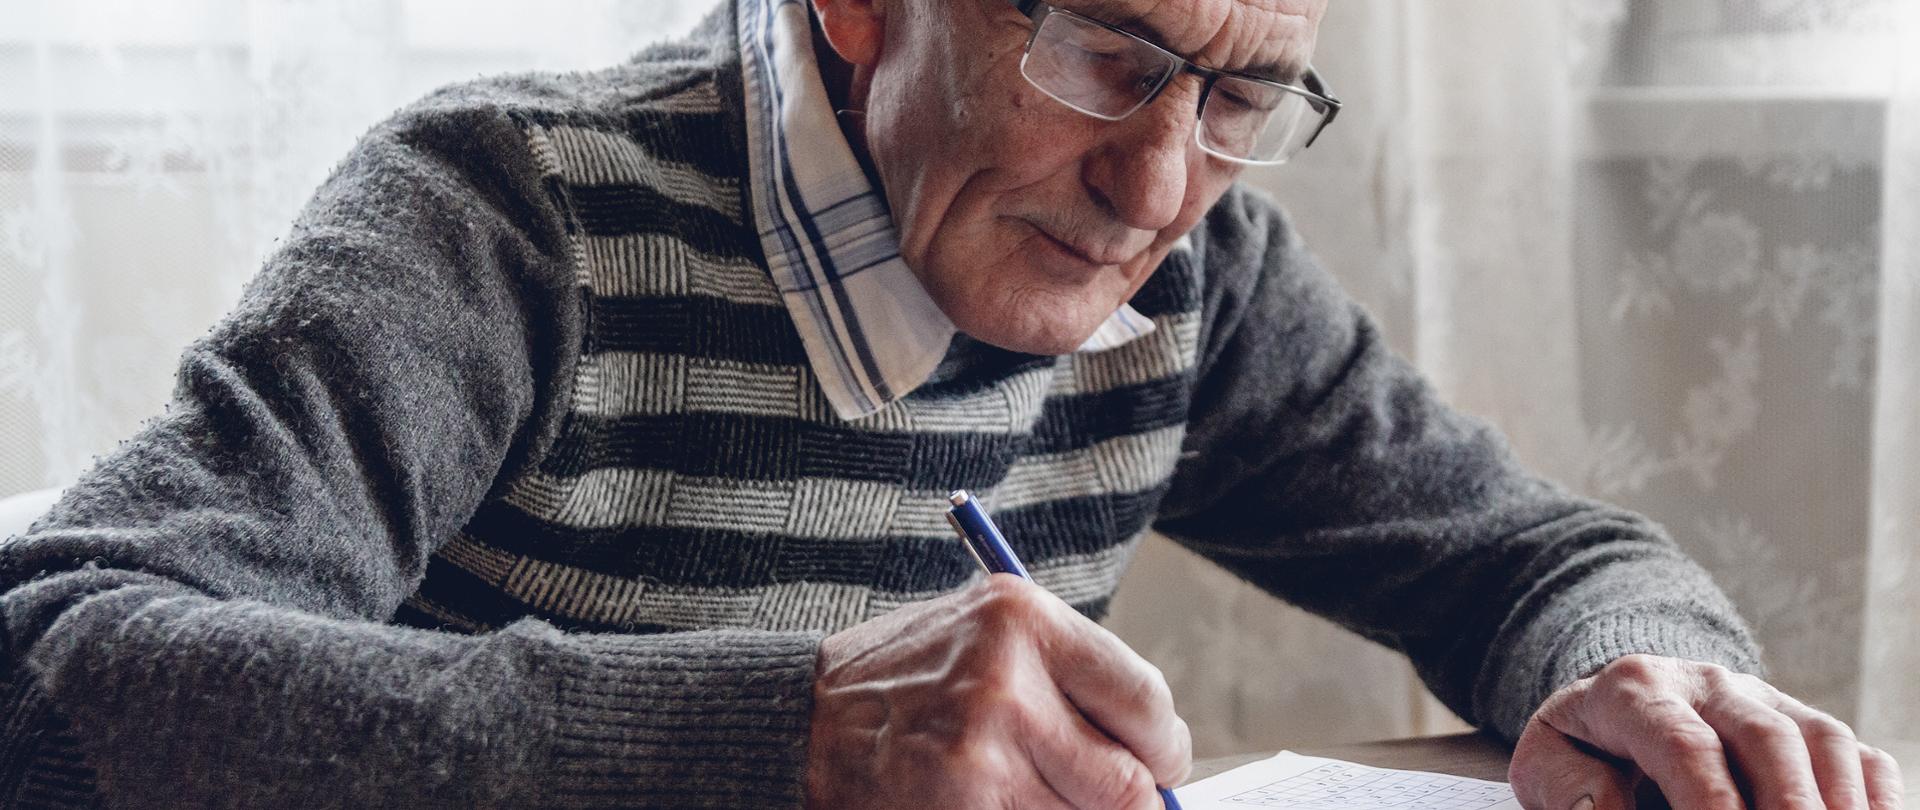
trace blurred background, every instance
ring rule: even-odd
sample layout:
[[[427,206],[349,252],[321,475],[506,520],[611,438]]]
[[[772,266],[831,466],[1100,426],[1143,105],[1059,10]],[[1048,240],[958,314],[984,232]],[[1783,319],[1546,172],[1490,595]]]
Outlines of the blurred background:
[[[1308,242],[1454,404],[1498,423],[1530,465],[1571,487],[1651,514],[1716,575],[1760,633],[1776,683],[1883,742],[1920,736],[1920,242],[1920,3],[1903,0],[1333,0],[1316,63],[1348,105],[1337,124],[1295,164],[1246,175],[1287,204]],[[313,189],[365,128],[437,85],[498,71],[600,67],[691,27],[713,0],[706,0],[360,0],[0,0],[0,497],[64,485],[163,406],[179,350],[221,316]],[[1397,656],[1273,600],[1166,542],[1148,543],[1123,588],[1110,624],[1170,675],[1202,756],[1457,729]]]

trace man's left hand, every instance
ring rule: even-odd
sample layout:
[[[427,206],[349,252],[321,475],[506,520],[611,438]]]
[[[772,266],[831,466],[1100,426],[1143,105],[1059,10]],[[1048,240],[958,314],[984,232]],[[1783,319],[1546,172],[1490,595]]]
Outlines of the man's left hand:
[[[1904,789],[1897,762],[1887,753],[1859,742],[1847,725],[1784,694],[1758,678],[1709,664],[1647,655],[1626,656],[1551,695],[1531,719],[1517,744],[1509,776],[1518,798],[1529,810],[1623,810],[1634,806],[1635,787],[1642,776],[1652,779],[1673,807],[1689,810],[1801,810],[1894,810],[1902,806]]]

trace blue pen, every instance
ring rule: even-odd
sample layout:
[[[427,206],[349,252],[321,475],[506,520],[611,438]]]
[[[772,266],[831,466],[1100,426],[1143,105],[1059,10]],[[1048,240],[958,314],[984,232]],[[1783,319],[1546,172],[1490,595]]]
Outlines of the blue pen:
[[[954,490],[949,497],[951,507],[947,514],[948,521],[960,536],[963,544],[981,567],[990,573],[1010,573],[1031,582],[1032,578],[1002,534],[973,497],[965,490]],[[1171,789],[1162,787],[1158,789],[1166,810],[1183,810]]]

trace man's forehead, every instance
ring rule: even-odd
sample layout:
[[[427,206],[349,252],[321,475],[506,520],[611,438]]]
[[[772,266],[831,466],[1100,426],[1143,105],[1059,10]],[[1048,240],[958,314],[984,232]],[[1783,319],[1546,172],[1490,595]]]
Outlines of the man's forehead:
[[[1059,0],[1053,5],[1093,17],[1145,36],[1201,64],[1225,69],[1274,68],[1290,75],[1303,69],[1311,54],[1318,25],[1325,12],[1326,0]]]

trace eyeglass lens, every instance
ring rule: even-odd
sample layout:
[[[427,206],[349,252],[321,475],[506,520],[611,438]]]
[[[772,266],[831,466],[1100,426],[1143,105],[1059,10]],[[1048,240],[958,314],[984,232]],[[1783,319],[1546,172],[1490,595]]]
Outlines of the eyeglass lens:
[[[1280,161],[1297,154],[1314,135],[1326,110],[1310,97],[1267,84],[1223,75],[1214,84],[1201,109],[1199,139],[1203,145],[1229,156],[1261,161]]]
[[[1022,64],[1022,73],[1034,86],[1055,99],[1083,113],[1107,120],[1119,120],[1134,112],[1160,89],[1181,67],[1177,58],[1145,41],[1113,30],[1071,12],[1053,11],[1046,14],[1034,34]],[[1326,110],[1309,96],[1270,84],[1232,76],[1219,76],[1202,105],[1198,138],[1203,147],[1231,158],[1264,162],[1281,161],[1299,151],[1312,137]]]
[[[1179,65],[1172,57],[1145,42],[1118,33],[1077,15],[1055,11],[1046,15],[1031,42],[1021,68],[1029,81],[1054,98],[1087,114],[1108,119],[1121,119],[1135,110],[1168,80]]]

